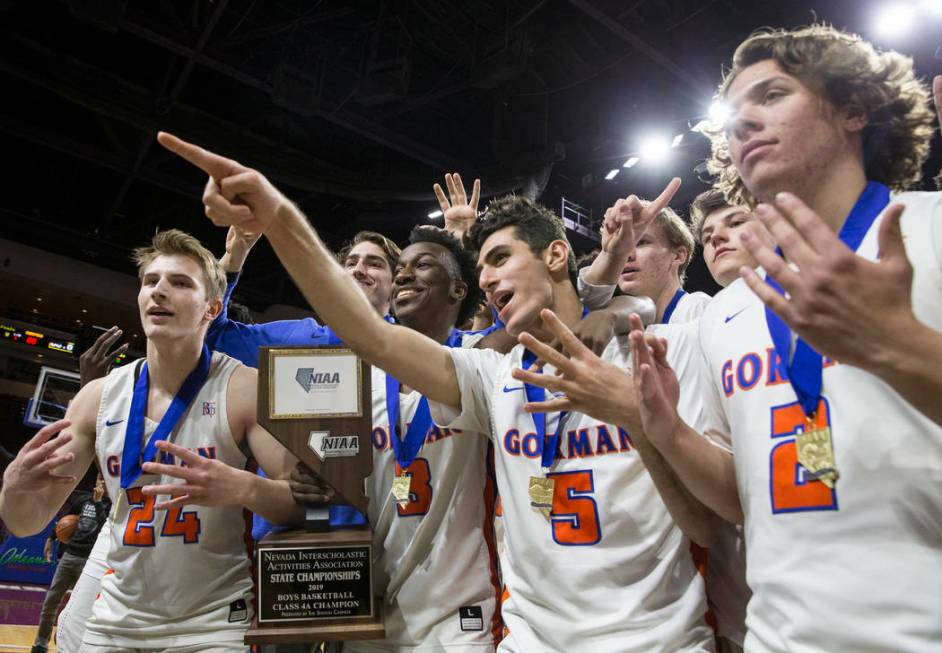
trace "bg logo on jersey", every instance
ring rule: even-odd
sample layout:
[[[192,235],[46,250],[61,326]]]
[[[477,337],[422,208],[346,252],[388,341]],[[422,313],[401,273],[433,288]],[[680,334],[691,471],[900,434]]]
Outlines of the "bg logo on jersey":
[[[312,368],[298,368],[295,378],[301,387],[308,393],[315,392],[327,392],[336,390],[340,383],[340,372],[323,371]]]

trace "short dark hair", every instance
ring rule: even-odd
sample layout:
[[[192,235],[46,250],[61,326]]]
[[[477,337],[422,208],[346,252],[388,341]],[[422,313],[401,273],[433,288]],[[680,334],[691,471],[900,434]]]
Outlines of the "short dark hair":
[[[473,254],[464,248],[457,238],[450,233],[440,228],[428,225],[417,225],[411,231],[409,237],[409,245],[424,242],[429,242],[437,244],[448,250],[455,262],[455,268],[451,271],[456,280],[462,280],[467,286],[467,293],[460,306],[456,321],[458,325],[463,324],[474,315],[483,296],[478,283],[475,258]]]
[[[479,251],[488,237],[497,231],[513,225],[515,237],[525,242],[536,257],[540,256],[554,240],[561,240],[569,244],[562,220],[551,210],[526,197],[509,195],[493,201],[489,204],[483,216],[477,220],[467,234],[467,246],[475,251]],[[568,257],[568,271],[571,282],[576,286],[578,273],[571,245]]]
[[[338,261],[343,264],[353,247],[363,242],[371,242],[381,248],[389,266],[390,272],[394,270],[401,251],[399,247],[391,240],[385,236],[375,231],[364,230],[355,234],[355,236],[343,246],[337,255]]]
[[[699,242],[704,223],[707,216],[711,213],[717,210],[733,206],[726,198],[722,191],[716,188],[712,188],[701,193],[695,197],[689,208],[691,230],[697,242]]]

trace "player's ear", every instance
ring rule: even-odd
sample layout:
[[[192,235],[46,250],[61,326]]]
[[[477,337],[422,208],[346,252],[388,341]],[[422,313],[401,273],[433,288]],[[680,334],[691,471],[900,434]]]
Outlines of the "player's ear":
[[[468,294],[468,286],[463,280],[453,280],[450,295],[451,298],[456,301],[462,301]]]
[[[218,317],[222,310],[222,303],[221,299],[216,299],[209,302],[207,309],[204,316],[209,322],[213,321]]]
[[[549,269],[551,274],[561,274],[568,277],[568,261],[570,253],[570,247],[568,243],[560,238],[551,242],[543,253],[543,259]]]

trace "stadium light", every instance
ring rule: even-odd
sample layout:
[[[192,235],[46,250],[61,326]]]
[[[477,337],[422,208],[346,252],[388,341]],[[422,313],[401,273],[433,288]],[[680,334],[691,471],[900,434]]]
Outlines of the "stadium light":
[[[631,168],[635,166],[639,162],[639,158],[636,156],[630,156],[624,163],[622,167],[625,168]]]
[[[611,180],[615,178],[618,174],[620,171],[618,168],[610,170],[606,175],[605,178],[607,180]]]
[[[876,18],[875,31],[882,36],[887,37],[898,37],[911,31],[915,21],[915,8],[910,4],[901,2],[897,2],[883,8],[878,14]]]
[[[442,216],[443,212],[440,210],[436,210],[428,214],[428,218],[431,219],[435,219]]]
[[[708,116],[711,123],[715,126],[722,126],[727,120],[729,116],[729,108],[724,102],[717,100],[711,104],[708,110]]]
[[[661,136],[652,136],[645,139],[642,143],[639,151],[641,159],[647,161],[654,163],[660,163],[666,160],[669,154],[671,147],[671,140]]]

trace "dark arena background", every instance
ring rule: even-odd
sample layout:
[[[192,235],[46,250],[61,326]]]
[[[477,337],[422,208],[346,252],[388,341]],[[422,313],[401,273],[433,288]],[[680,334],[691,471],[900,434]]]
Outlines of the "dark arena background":
[[[221,255],[226,235],[202,215],[203,175],[156,144],[156,131],[166,130],[260,170],[299,205],[335,249],[358,230],[376,229],[402,244],[414,224],[442,224],[432,187],[447,171],[482,180],[482,208],[490,198],[514,192],[536,198],[565,217],[578,254],[593,250],[601,214],[618,198],[632,193],[651,198],[676,174],[684,183],[671,205],[684,215],[691,198],[708,187],[708,142],[694,127],[709,116],[714,91],[737,43],[761,26],[792,27],[821,20],[913,57],[918,75],[927,80],[942,70],[942,18],[932,2],[909,2],[913,23],[898,22],[887,0],[750,1],[716,0],[421,0],[388,2],[221,0],[128,2],[120,0],[37,2],[0,0],[0,146],[5,164],[0,202],[0,451],[6,463],[33,432],[37,409],[61,414],[70,395],[68,375],[36,391],[43,367],[77,373],[77,351],[100,334],[94,327],[120,326],[130,347],[128,359],[142,355],[143,341],[136,303],[137,281],[129,253],[163,227],[186,229]],[[265,241],[250,256],[235,296],[260,322],[311,313]],[[35,623],[36,601],[0,588],[0,623]],[[699,258],[694,260],[686,287],[714,293],[717,289]],[[934,190],[942,159],[938,133],[920,188]],[[3,635],[0,650],[27,650],[32,635]],[[43,573],[42,564],[25,558],[11,563],[18,571]]]

